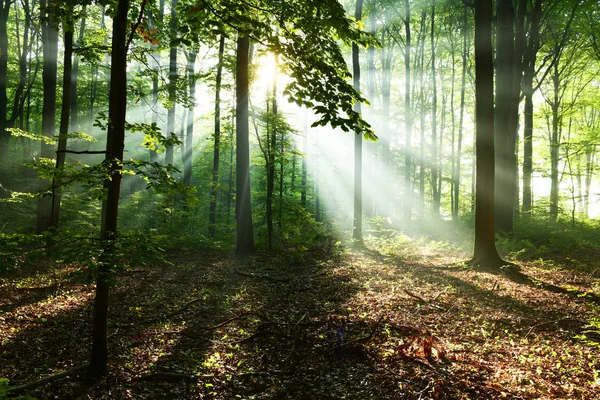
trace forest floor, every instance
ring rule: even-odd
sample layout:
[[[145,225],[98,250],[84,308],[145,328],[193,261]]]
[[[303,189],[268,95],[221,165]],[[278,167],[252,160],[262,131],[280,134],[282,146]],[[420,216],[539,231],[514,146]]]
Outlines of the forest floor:
[[[521,271],[494,273],[466,266],[467,253],[437,242],[405,238],[389,248],[381,241],[370,241],[365,250],[261,252],[242,261],[225,252],[198,252],[169,255],[170,263],[159,262],[123,271],[112,291],[110,309],[110,363],[108,376],[96,382],[87,380],[83,369],[28,391],[37,399],[500,399],[600,399],[600,272],[586,268],[572,269],[568,261],[517,261]],[[76,264],[50,268],[42,263],[33,270],[24,269],[0,278],[0,374],[13,388],[87,363],[91,344],[91,314],[94,290],[84,269]]]

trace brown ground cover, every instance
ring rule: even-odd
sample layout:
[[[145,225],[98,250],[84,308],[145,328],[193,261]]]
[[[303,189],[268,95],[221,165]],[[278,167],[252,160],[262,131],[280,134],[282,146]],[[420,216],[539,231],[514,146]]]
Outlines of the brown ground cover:
[[[600,399],[599,311],[600,285],[597,271],[573,271],[565,264],[519,261],[520,272],[494,273],[465,266],[466,254],[441,246],[405,243],[393,252],[371,242],[366,250],[331,252],[320,251],[261,253],[240,261],[227,253],[203,252],[170,255],[170,263],[141,264],[122,272],[112,291],[110,313],[110,374],[104,379],[90,383],[81,370],[28,391],[37,399],[393,399]],[[2,277],[0,288],[0,378],[7,378],[12,388],[86,363],[90,348],[93,287],[83,267],[75,265],[51,267],[43,264]]]

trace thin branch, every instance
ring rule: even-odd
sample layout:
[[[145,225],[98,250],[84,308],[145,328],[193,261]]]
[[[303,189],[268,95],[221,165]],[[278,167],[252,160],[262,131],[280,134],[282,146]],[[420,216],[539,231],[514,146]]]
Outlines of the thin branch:
[[[133,24],[132,25],[130,35],[126,43],[125,49],[126,53],[127,53],[136,31],[141,23],[143,18],[144,13],[147,0],[143,0],[141,6],[140,5],[140,10],[137,21]]]

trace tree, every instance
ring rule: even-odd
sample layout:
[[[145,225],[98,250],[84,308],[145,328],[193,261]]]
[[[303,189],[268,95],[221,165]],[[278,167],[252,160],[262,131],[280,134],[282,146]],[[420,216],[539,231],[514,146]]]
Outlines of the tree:
[[[58,144],[56,158],[56,171],[52,183],[52,211],[51,226],[58,229],[62,194],[61,181],[56,179],[56,175],[60,173],[64,168],[66,158],[67,144],[71,106],[72,75],[73,37],[74,30],[73,11],[73,6],[69,4],[66,7],[66,12],[63,21],[64,44],[63,69],[63,90]]]
[[[494,215],[494,132],[493,69],[492,30],[492,0],[475,0],[475,69],[476,83],[475,87],[476,117],[476,197],[474,253],[470,263],[489,268],[498,268],[504,264],[496,249],[495,242]]]
[[[356,132],[354,144],[354,203],[353,232],[352,236],[356,245],[361,245],[363,240],[362,235],[362,221],[363,217],[362,200],[362,136],[360,132]],[[353,82],[355,91],[360,93],[360,73],[359,50],[357,43],[352,43]],[[362,18],[362,14],[363,0],[356,0],[355,19],[359,22]],[[361,105],[358,101],[355,105],[354,111],[359,114],[361,113]]]
[[[209,224],[209,236],[213,237],[215,233],[216,219],[217,195],[217,190],[219,179],[220,151],[221,143],[221,92],[223,65],[225,42],[225,35],[221,34],[219,42],[218,59],[215,90],[215,106],[214,129],[214,141],[213,160],[212,177],[210,197]]]
[[[254,252],[254,243],[250,189],[250,168],[248,111],[249,103],[249,74],[248,76],[250,38],[246,35],[238,37],[237,42],[236,85],[236,254],[245,255]]]
[[[495,224],[497,231],[509,233],[513,230],[513,216],[517,179],[517,162],[515,149],[518,123],[518,109],[521,75],[521,38],[523,30],[525,1],[520,1],[519,10],[519,18],[516,23],[515,11],[512,0],[498,0],[497,5],[498,26],[496,36],[497,40],[495,118],[494,122],[495,144]],[[516,31],[519,39],[515,41]]]
[[[411,179],[412,175],[412,118],[411,95],[410,91],[411,85],[411,67],[410,65],[411,59],[410,55],[411,49],[410,3],[409,0],[404,1],[405,14],[404,18],[405,30],[405,47],[404,51],[405,71],[405,86],[404,107],[405,113],[404,117],[405,121],[405,146],[404,150],[405,154],[404,177],[404,220],[410,221],[412,217],[412,200],[413,196]]]
[[[183,156],[184,172],[183,179],[183,183],[187,185],[191,185],[192,171],[193,136],[194,130],[194,116],[195,98],[196,82],[195,73],[196,49],[190,49],[188,52],[188,63],[187,68],[189,91],[190,102],[187,114],[185,140],[185,144]]]
[[[45,15],[42,24],[42,39],[44,43],[43,60],[43,99],[42,122],[42,134],[49,138],[53,138],[55,134],[56,104],[57,69],[58,47],[58,34],[55,15],[58,11],[56,6],[52,4],[47,4],[45,0],[41,0],[40,4]],[[45,232],[52,226],[52,201],[51,184],[46,180],[40,180],[40,190],[43,196],[38,199],[37,216],[37,223],[36,230],[38,234]],[[54,145],[42,141],[40,156],[44,158],[52,158],[54,154]]]
[[[93,377],[98,377],[106,374],[108,357],[108,336],[107,332],[109,288],[110,282],[114,275],[114,248],[117,237],[117,220],[119,209],[119,200],[121,184],[125,134],[127,99],[127,57],[128,49],[133,33],[128,42],[126,37],[127,33],[128,20],[129,0],[118,0],[116,12],[113,18],[113,33],[111,49],[111,81],[109,99],[109,120],[107,136],[105,159],[104,163],[107,169],[108,177],[104,182],[106,197],[103,201],[100,237],[105,247],[96,275],[96,286],[93,316],[92,345],[88,374]],[[134,33],[142,20],[145,4],[143,1],[137,22],[130,28]]]
[[[174,134],[175,130],[176,95],[177,89],[177,46],[171,45],[170,49],[169,64],[169,77],[168,98],[169,106],[167,120],[167,135],[169,136]],[[177,13],[176,15],[177,0],[172,0],[171,5],[171,18],[170,23],[171,35],[174,37],[177,33]],[[165,154],[165,164],[173,164],[174,160],[173,154],[174,149],[172,144],[167,146]]]

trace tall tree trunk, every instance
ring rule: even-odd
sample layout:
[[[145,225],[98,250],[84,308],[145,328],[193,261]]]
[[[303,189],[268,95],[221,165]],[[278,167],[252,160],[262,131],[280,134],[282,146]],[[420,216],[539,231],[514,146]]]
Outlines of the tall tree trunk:
[[[494,213],[494,98],[493,76],[494,74],[493,63],[492,36],[492,0],[475,0],[475,33],[476,117],[476,201],[474,253],[470,263],[490,268],[498,268],[504,263],[497,252],[495,244]]]
[[[169,103],[170,105],[167,116],[167,136],[170,136],[175,133],[176,94],[177,76],[177,47],[173,45],[170,49],[169,66]],[[178,0],[172,0],[171,5],[171,34],[174,38],[177,33],[177,19],[176,8]],[[174,149],[173,145],[168,145],[165,152],[165,164],[174,164]]]
[[[273,92],[273,107],[271,111],[269,111],[269,99],[267,99],[267,113],[268,117],[267,128],[267,136],[265,142],[265,148],[264,150],[266,171],[267,177],[266,210],[267,234],[268,248],[272,250],[273,238],[273,196],[275,184],[275,158],[277,142],[277,124],[275,120],[277,113],[277,104],[275,100],[276,82],[276,71],[273,75],[274,79]],[[277,68],[275,67],[275,72]]]
[[[432,139],[431,156],[432,160],[431,167],[431,178],[433,202],[433,213],[434,217],[440,217],[440,193],[438,185],[438,176],[437,127],[437,93],[435,45],[435,0],[432,0],[431,13],[432,13],[431,28],[431,70],[432,76],[431,78],[433,86],[432,101]]]
[[[523,92],[525,100],[524,111],[523,154],[523,183],[522,206],[522,213],[526,215],[531,214],[533,205],[532,185],[533,161],[533,96],[534,92],[533,83],[537,53],[540,43],[539,32],[542,7],[542,0],[536,0],[531,15],[531,19],[529,25],[529,39],[524,50],[523,64]]]
[[[278,228],[281,233],[282,227],[283,203],[284,181],[285,152],[285,130],[282,130],[280,138],[279,161],[279,198],[278,221]],[[274,55],[275,63],[275,71],[273,79],[273,111],[274,115],[278,115],[278,108],[277,95],[278,91],[277,87],[278,82],[277,81],[279,65],[279,59],[277,54]]]
[[[77,89],[78,85],[79,57],[75,56],[73,59],[71,75],[70,104],[71,109],[70,112],[71,131],[76,132],[80,130],[79,126],[78,111],[79,113],[78,104]],[[79,35],[77,41],[78,45],[82,44],[84,36],[86,21],[85,15],[87,6],[83,4],[82,13],[84,16],[81,21],[80,26]]]
[[[0,0],[0,163],[5,163],[8,159],[8,150],[10,134],[6,129],[7,127],[7,89],[8,67],[8,38],[7,25],[11,4],[14,2],[11,0]]]
[[[237,39],[236,89],[236,213],[236,254],[243,255],[254,252],[254,244],[250,187],[250,169],[248,108],[249,104],[249,55],[250,41],[248,36],[244,36]]]
[[[363,217],[362,196],[362,136],[358,131],[355,135],[354,146],[354,193],[353,238],[355,245],[361,245],[363,240],[362,233],[362,221]],[[353,42],[352,49],[353,81],[354,89],[360,93],[360,74],[359,49],[357,44]],[[362,14],[363,0],[357,0],[355,10],[355,19],[359,22],[362,18]],[[356,102],[353,110],[359,114],[361,113],[361,106],[360,102]]]
[[[559,62],[554,63],[552,75],[553,91],[553,98],[551,102],[552,117],[552,122],[550,142],[550,158],[551,168],[550,175],[551,179],[550,202],[550,219],[555,222],[558,216],[559,204],[559,161],[562,127],[562,115],[559,113],[560,103],[559,93],[561,89],[560,85]]]
[[[159,103],[158,99],[159,87],[159,79],[161,72],[161,56],[159,51],[156,51],[154,57],[154,72],[152,82],[152,105],[153,110],[152,115],[152,124],[158,124],[158,111]],[[160,0],[159,5],[159,20],[163,22],[164,14],[165,0]],[[154,149],[150,149],[149,152],[150,162],[158,162],[158,152]],[[154,21],[154,17],[150,10],[150,25],[155,27]],[[157,50],[159,46],[153,45],[153,49]]]
[[[188,64],[187,68],[189,84],[189,96],[192,101],[187,112],[187,116],[185,138],[185,144],[183,156],[184,172],[183,179],[183,183],[187,185],[191,185],[192,171],[193,140],[194,126],[194,117],[195,97],[196,83],[195,72],[196,50],[191,48],[188,54]]]
[[[514,106],[513,101],[518,101],[520,89],[520,84],[515,86],[514,81],[517,77],[514,72],[516,59],[520,59],[521,55],[515,52],[515,11],[511,0],[498,0],[497,5],[498,24],[497,33],[496,83],[495,152],[496,185],[495,190],[495,222],[496,230],[500,232],[509,233],[513,231],[514,209],[514,204],[516,189],[516,156],[515,151],[518,115],[518,103]],[[514,91],[518,91],[515,96]]]
[[[74,26],[72,17],[73,9],[69,6],[63,23],[64,43],[63,78],[63,88],[61,112],[59,131],[58,149],[56,157],[56,169],[54,178],[52,184],[53,197],[52,198],[52,227],[58,228],[62,194],[61,182],[56,179],[56,173],[60,174],[64,167],[66,158],[67,138],[69,127],[69,120],[72,84],[71,80],[72,76],[73,34]]]
[[[44,43],[43,82],[43,89],[42,134],[47,137],[51,138],[55,136],[56,103],[57,69],[58,43],[58,32],[55,27],[53,11],[47,9],[45,0],[42,0],[40,4],[46,15],[46,19],[42,24],[42,39]],[[36,230],[38,234],[47,231],[52,225],[52,196],[45,196],[38,199],[37,216],[37,226]],[[40,156],[46,158],[52,158],[54,154],[54,146],[46,144],[42,142]],[[40,180],[40,191],[49,191],[51,183],[48,180]],[[48,5],[49,9],[54,6]]]
[[[393,42],[389,40],[385,40],[385,33],[382,33],[382,43],[385,42],[381,50],[381,106],[382,110],[381,117],[381,134],[379,135],[383,149],[382,153],[383,165],[390,171],[392,164],[390,146],[391,142],[390,121],[391,85],[391,70]],[[391,218],[394,209],[393,204],[395,185],[390,185],[390,188],[383,194],[385,201],[384,203],[386,211]],[[386,43],[388,48],[386,50]]]
[[[92,339],[92,351],[88,370],[88,374],[93,377],[104,376],[107,372],[108,350],[108,337],[107,332],[109,289],[109,283],[113,276],[113,267],[110,261],[110,256],[114,249],[114,242],[117,238],[117,221],[119,206],[119,201],[125,133],[125,120],[127,101],[127,51],[126,40],[129,0],[118,0],[116,14],[113,19],[113,32],[111,54],[111,81],[109,99],[109,118],[111,122],[108,127],[106,149],[106,162],[109,168],[109,179],[105,180],[104,185],[107,193],[102,205],[101,238],[105,243],[105,253],[107,257],[102,260],[98,269],[96,279],[96,294],[94,304]]]
[[[303,144],[302,148],[303,154],[302,162],[301,181],[301,204],[304,209],[308,208],[307,207],[307,168],[308,146],[308,130],[309,132],[308,123],[308,110],[304,110],[303,133]]]
[[[451,90],[450,97],[451,119],[451,153],[450,157],[451,161],[451,191],[450,189],[451,210],[452,220],[457,222],[457,215],[455,214],[456,204],[456,198],[455,193],[459,190],[456,173],[456,121],[454,109],[455,89],[456,65],[456,53],[455,42],[451,32],[449,32],[450,37],[452,38],[450,52],[451,50]]]
[[[404,220],[410,221],[412,217],[412,200],[413,196],[412,187],[412,119],[411,96],[410,90],[411,86],[411,70],[410,63],[411,41],[410,12],[410,4],[409,0],[405,0],[405,21],[404,19],[406,37],[405,42],[404,58],[405,64],[405,141],[405,155],[404,204]]]
[[[427,13],[423,8],[421,15],[421,20],[419,32],[419,43],[416,58],[415,69],[419,71],[419,84],[420,88],[419,97],[419,111],[420,119],[419,142],[419,171],[418,175],[419,191],[417,211],[417,218],[423,218],[425,210],[425,175],[426,171],[425,150],[425,102],[425,86],[424,82],[425,62],[424,58],[426,33],[425,25]],[[416,80],[416,72],[415,74],[415,82]],[[416,97],[416,92],[413,96]]]
[[[459,118],[458,137],[455,172],[454,181],[455,182],[454,201],[453,219],[457,220],[459,215],[460,205],[460,187],[461,165],[464,118],[465,105],[466,85],[467,62],[469,53],[469,50],[467,38],[467,28],[468,20],[467,16],[468,10],[466,4],[463,9],[463,31],[462,62],[461,85]]]
[[[209,236],[214,238],[216,227],[216,217],[217,193],[219,178],[220,153],[221,141],[221,98],[220,100],[221,92],[223,63],[225,40],[225,36],[221,34],[219,45],[218,61],[216,78],[215,95],[214,139],[213,164],[210,199],[209,222]]]

